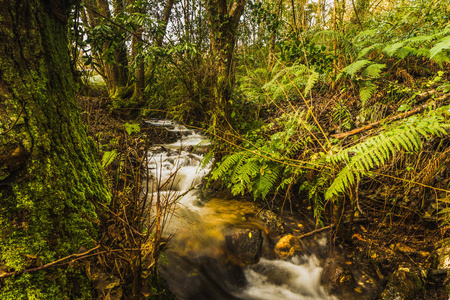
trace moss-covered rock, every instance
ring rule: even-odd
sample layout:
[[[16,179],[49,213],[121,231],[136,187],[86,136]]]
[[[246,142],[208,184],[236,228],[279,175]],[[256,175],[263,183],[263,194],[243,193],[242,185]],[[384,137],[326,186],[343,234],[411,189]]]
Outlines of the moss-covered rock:
[[[424,289],[424,284],[419,275],[416,274],[406,269],[399,268],[399,269],[389,276],[388,283],[380,298],[380,299],[385,300],[402,300],[417,299],[418,296],[423,293]]]

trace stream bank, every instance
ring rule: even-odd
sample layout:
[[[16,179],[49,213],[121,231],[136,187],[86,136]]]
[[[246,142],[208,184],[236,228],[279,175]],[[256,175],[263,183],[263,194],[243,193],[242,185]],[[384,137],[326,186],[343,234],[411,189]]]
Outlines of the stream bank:
[[[351,271],[369,275],[380,286],[373,286],[371,299],[393,299],[400,295],[394,290],[406,282],[406,290],[416,290],[413,294],[405,294],[398,299],[448,299],[445,287],[446,280],[445,257],[441,259],[440,266],[437,251],[441,247],[438,243],[444,233],[436,221],[422,218],[404,217],[398,210],[389,216],[377,212],[377,207],[364,206],[364,197],[378,197],[384,199],[384,194],[390,194],[389,189],[379,192],[375,191],[371,196],[362,189],[361,194],[361,204],[364,210],[370,217],[366,223],[356,223],[350,239],[334,238],[332,230],[327,230],[319,234],[300,239],[302,244],[310,240],[325,238],[325,244],[318,256],[329,257],[332,252],[337,263],[322,262],[318,267],[331,270],[322,273],[335,281],[328,284],[335,285],[349,283],[352,289],[355,280],[348,279],[348,271],[355,277]],[[96,115],[90,115],[90,132],[100,147],[101,154],[118,146],[111,142],[120,139],[124,129],[123,125],[132,120],[123,116],[111,118],[111,113],[106,107]],[[297,217],[306,220],[313,214],[305,201],[296,201],[301,204],[292,203],[292,212],[281,211],[275,204],[273,211],[284,218],[287,229],[286,235],[293,233],[299,236],[315,229],[314,221],[298,222]],[[141,122],[141,133],[132,137],[141,140],[140,146],[136,146],[136,151],[145,151],[145,143],[162,144],[168,137],[173,143],[173,138],[163,130],[147,127]],[[237,215],[244,221],[248,222],[242,230],[257,230],[263,234],[265,225],[254,212]],[[231,207],[233,202],[253,204],[257,213],[263,205],[245,199],[233,199],[224,192],[220,202]],[[253,268],[271,270],[271,265],[261,253],[261,265],[255,264]],[[238,286],[242,284],[242,271],[235,271],[232,283]],[[195,257],[209,267],[217,261],[199,256]],[[233,258],[231,263],[216,268],[223,269],[241,267]],[[130,288],[127,282],[119,280],[115,289],[120,287],[125,291]],[[98,103],[98,108],[102,106],[100,99],[85,99],[92,106]],[[182,258],[180,262],[187,266],[192,266],[190,259]],[[276,246],[277,240],[273,232],[268,232],[274,235],[270,242]],[[215,205],[215,200],[206,200],[205,205]],[[153,292],[142,289],[150,297],[156,297]],[[220,254],[229,257],[231,251],[227,250]],[[111,163],[110,168],[114,169],[116,163]],[[115,172],[109,170],[113,178]],[[124,148],[118,152],[128,150]],[[333,290],[332,286],[327,288]],[[328,267],[333,265],[338,267]]]

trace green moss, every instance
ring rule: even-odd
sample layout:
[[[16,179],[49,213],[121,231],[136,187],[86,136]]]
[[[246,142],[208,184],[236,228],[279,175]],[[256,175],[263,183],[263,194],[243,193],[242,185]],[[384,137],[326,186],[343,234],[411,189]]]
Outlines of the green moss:
[[[20,117],[24,120],[5,135],[0,135],[0,149],[5,149],[14,143],[24,148],[28,155],[23,157],[22,167],[0,177],[0,196],[2,200],[0,208],[0,263],[8,267],[10,271],[18,271],[36,267],[77,252],[81,246],[88,248],[94,246],[97,235],[97,203],[107,203],[110,199],[93,141],[88,139],[85,126],[81,124],[75,101],[75,85],[70,68],[66,39],[66,26],[58,19],[45,14],[52,10],[42,7],[42,2],[35,0],[11,15],[8,10],[14,10],[14,1],[5,3],[0,9],[0,15],[10,17],[5,22],[5,28],[0,28],[0,35],[10,30],[18,33],[16,39],[7,39],[0,46],[0,91],[7,91],[5,96],[8,115],[1,120],[0,129],[10,128],[24,106]],[[91,288],[81,269],[63,269],[59,268],[25,274],[0,280],[0,299],[89,299]],[[14,24],[21,24],[24,28],[16,28]]]

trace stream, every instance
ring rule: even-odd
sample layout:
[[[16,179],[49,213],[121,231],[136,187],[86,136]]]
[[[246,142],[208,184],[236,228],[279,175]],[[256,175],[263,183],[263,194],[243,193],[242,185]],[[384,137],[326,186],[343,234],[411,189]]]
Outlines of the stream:
[[[201,187],[202,180],[211,171],[211,164],[202,167],[201,161],[210,144],[207,138],[195,131],[167,120],[148,120],[151,126],[164,128],[169,133],[177,138],[176,142],[153,146],[148,155],[148,168],[152,178],[150,190],[160,195],[169,218],[165,219],[165,236],[171,236],[170,246],[159,264],[160,273],[166,279],[170,289],[177,299],[212,299],[284,300],[357,299],[368,299],[373,284],[373,279],[357,270],[350,269],[352,262],[346,261],[344,253],[334,254],[332,262],[327,256],[327,233],[315,235],[301,240],[296,253],[282,259],[273,254],[276,242],[283,235],[278,232],[276,226],[269,230],[267,225],[258,216],[262,211],[252,202],[233,199],[224,199],[212,191],[204,191]],[[284,213],[280,221],[291,235],[300,235],[314,229],[314,224],[307,216]],[[330,287],[329,280],[342,275],[342,265],[355,281],[348,286]]]

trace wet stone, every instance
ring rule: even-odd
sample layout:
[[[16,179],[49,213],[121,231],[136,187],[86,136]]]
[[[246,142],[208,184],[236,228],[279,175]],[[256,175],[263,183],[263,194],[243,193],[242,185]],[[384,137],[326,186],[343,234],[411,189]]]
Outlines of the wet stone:
[[[289,235],[283,236],[276,244],[274,248],[274,253],[277,258],[285,260],[294,257],[294,256],[302,253],[303,249],[301,245],[299,240],[294,236],[290,234]]]
[[[273,212],[269,210],[263,210],[259,215],[259,219],[265,224],[269,234],[272,237],[281,235],[285,233],[285,224],[283,220]]]
[[[262,250],[263,240],[262,234],[260,230],[242,229],[234,229],[233,231],[225,236],[226,245],[229,250],[234,254],[239,264],[243,265],[254,264],[258,262],[262,254]]]

